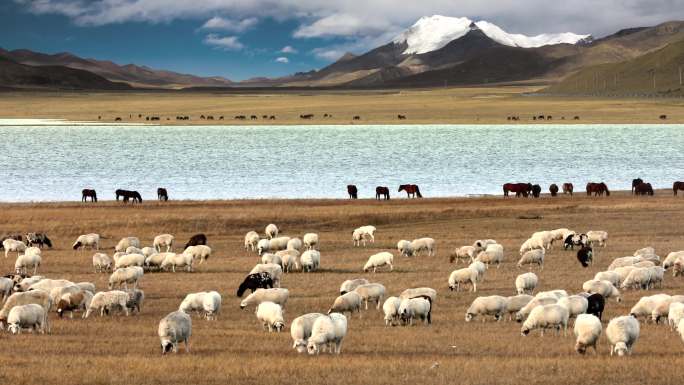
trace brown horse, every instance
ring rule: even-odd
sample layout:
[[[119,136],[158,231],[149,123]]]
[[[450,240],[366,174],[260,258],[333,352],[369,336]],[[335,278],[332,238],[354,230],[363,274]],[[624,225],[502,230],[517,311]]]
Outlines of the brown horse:
[[[677,181],[673,183],[673,192],[676,197],[679,189],[684,191],[684,182],[680,181]]]
[[[399,186],[398,192],[404,191],[407,193],[407,197],[410,198],[422,198],[422,195],[420,191],[418,186],[414,184],[405,184]]]
[[[555,184],[551,184],[549,188],[552,198],[553,197],[557,196],[559,189],[557,185]]]
[[[595,196],[602,196],[605,192],[606,196],[610,196],[610,193],[607,186],[604,182],[596,183],[589,182],[586,187],[587,195],[590,196],[593,194]]]
[[[168,199],[169,199],[167,190],[164,188],[158,188],[157,190],[158,200],[161,201],[168,201]]]
[[[635,193],[635,190],[637,186],[643,183],[643,181],[641,178],[637,178],[632,180],[632,185],[631,192],[634,196]]]
[[[383,186],[379,186],[377,187],[376,188],[376,198],[377,200],[381,200],[381,195],[385,201],[390,199],[390,191],[388,187]]]
[[[564,194],[570,194],[571,196],[573,195],[574,185],[571,183],[564,183],[562,187],[563,193]]]
[[[97,195],[95,190],[93,189],[83,189],[82,192],[82,202],[86,202],[88,197],[89,198],[90,198],[92,203],[93,202],[97,202]]]
[[[650,183],[645,183],[643,182],[634,187],[634,194],[637,195],[648,195],[653,196],[654,192],[652,187]]]
[[[504,197],[508,197],[510,192],[514,192],[517,198],[521,196],[526,197],[532,192],[533,185],[529,183],[507,183],[503,185],[503,189]]]
[[[350,199],[358,199],[358,190],[356,186],[354,185],[347,185],[347,191]]]

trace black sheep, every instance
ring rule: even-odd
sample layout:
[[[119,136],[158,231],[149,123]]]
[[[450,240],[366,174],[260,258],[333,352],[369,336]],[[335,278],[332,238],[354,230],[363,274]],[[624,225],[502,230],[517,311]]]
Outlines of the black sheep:
[[[588,246],[583,246],[577,253],[577,258],[580,263],[581,263],[582,267],[587,267],[591,264],[593,264],[593,252],[592,248]]]
[[[600,294],[596,293],[591,295],[587,297],[588,305],[586,313],[591,314],[595,316],[601,320],[605,304],[605,298]]]
[[[206,245],[207,243],[207,238],[205,234],[201,233],[192,236],[186,244],[185,243],[184,249],[188,248],[189,246]]]
[[[237,296],[240,297],[248,290],[255,291],[259,288],[274,288],[273,281],[269,273],[264,272],[260,273],[249,274],[240,285],[237,291]]]

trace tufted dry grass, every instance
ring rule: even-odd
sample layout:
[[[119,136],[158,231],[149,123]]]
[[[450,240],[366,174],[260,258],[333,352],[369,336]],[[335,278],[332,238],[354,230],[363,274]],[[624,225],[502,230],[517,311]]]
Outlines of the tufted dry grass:
[[[56,245],[55,249],[45,251],[40,275],[92,282],[104,289],[107,276],[94,274],[91,265],[91,252],[74,252],[69,246],[79,233],[100,232],[109,254],[119,237],[135,235],[148,245],[157,233],[173,232],[181,244],[196,232],[205,232],[214,251],[212,258],[193,273],[149,273],[141,281],[147,297],[141,316],[61,320],[51,315],[53,335],[0,335],[0,382],[15,384],[57,383],[64,381],[93,384],[265,384],[402,384],[425,383],[504,384],[671,383],[680,383],[676,362],[681,359],[684,343],[665,326],[645,325],[632,357],[620,359],[609,357],[605,336],[600,343],[600,355],[579,356],[573,352],[574,337],[537,336],[521,337],[517,322],[464,322],[464,312],[476,295],[513,295],[518,246],[533,231],[563,227],[579,230],[602,229],[609,232],[608,248],[599,251],[598,262],[587,270],[580,267],[573,253],[552,249],[540,278],[542,290],[562,288],[575,292],[598,271],[606,268],[612,258],[631,254],[637,248],[652,245],[663,258],[669,251],[683,249],[684,197],[675,198],[665,191],[652,198],[635,198],[619,192],[607,199],[582,196],[523,200],[495,198],[396,200],[381,202],[365,200],[175,202],[124,207],[111,202],[96,204],[2,204],[0,232],[48,231]],[[283,286],[292,291],[286,314],[287,322],[302,313],[327,310],[343,280],[363,276],[385,285],[392,296],[409,287],[429,286],[438,290],[433,326],[385,327],[381,311],[369,310],[351,320],[341,356],[310,357],[294,353],[288,332],[270,334],[260,329],[252,310],[239,310],[236,287],[259,258],[242,249],[243,234],[252,229],[262,232],[266,223],[278,223],[285,235],[301,237],[305,232],[316,231],[321,237],[322,271],[285,275]],[[193,318],[192,353],[160,357],[156,330],[159,319],[176,308],[187,292],[216,289],[223,295],[223,313],[215,323]],[[495,238],[505,246],[506,263],[499,269],[489,270],[478,294],[448,292],[446,279],[456,266],[448,263],[448,255],[454,247],[470,243],[477,238]],[[435,257],[396,258],[396,271],[365,275],[360,271],[369,254],[394,248],[397,240],[433,236],[439,246]],[[364,249],[351,247],[350,231],[365,223],[378,226],[377,243]],[[643,293],[627,292],[623,303],[608,302],[605,319],[626,313]],[[667,275],[664,292],[681,294],[684,282]],[[15,260],[0,258],[1,270],[9,272]],[[540,215],[542,220],[525,220],[518,217]]]

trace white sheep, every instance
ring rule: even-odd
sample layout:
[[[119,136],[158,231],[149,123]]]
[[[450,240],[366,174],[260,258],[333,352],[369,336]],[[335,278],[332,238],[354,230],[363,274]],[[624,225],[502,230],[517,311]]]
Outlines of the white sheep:
[[[684,257],[684,250],[680,251],[670,252],[666,257],[662,264],[662,268],[668,269],[673,266],[674,266],[675,261],[681,257]]]
[[[567,229],[568,228],[560,228],[558,229],[552,230],[550,231],[554,239],[554,240],[563,241],[570,235],[575,233],[575,231]]]
[[[614,269],[609,271],[610,272],[614,272],[618,274],[619,278],[617,282],[618,283],[613,286],[619,287],[629,274],[635,267],[633,266],[624,266],[622,267],[618,267]],[[606,280],[613,282],[612,280],[608,279]]]
[[[608,269],[610,271],[614,270],[617,268],[621,267],[632,266],[636,263],[643,261],[643,257],[639,256],[633,257],[635,256],[629,256],[625,257],[615,258],[609,266]]]
[[[423,320],[425,324],[431,324],[431,300],[429,298],[419,297],[417,298],[406,298],[402,299],[398,310],[399,316],[404,325],[413,325],[414,318]]]
[[[115,247],[115,252],[125,252],[128,247],[132,246],[138,248],[140,247],[140,240],[136,237],[124,237],[119,241]]]
[[[141,250],[141,254],[145,256],[146,258],[158,253],[156,249],[153,247],[143,247]]]
[[[526,252],[532,250],[537,249],[541,249],[545,250],[545,247],[544,240],[540,238],[528,238],[521,246],[519,252],[521,256]]]
[[[287,247],[288,242],[291,240],[289,237],[276,237],[278,238],[273,238],[269,240],[269,251],[272,251],[285,250]]]
[[[551,231],[539,231],[541,232],[536,232],[529,238],[537,238],[541,240],[542,240],[542,244],[544,245],[544,249],[551,249],[552,247],[553,241],[556,239]]]
[[[476,256],[477,249],[473,246],[462,246],[454,250],[454,251],[450,256],[450,262],[454,262],[455,260],[458,265],[460,260],[472,261]]]
[[[96,273],[106,272],[111,271],[114,262],[111,257],[106,254],[102,253],[95,253],[92,258],[93,266]]]
[[[264,328],[271,332],[275,331],[280,333],[285,324],[284,320],[283,313],[281,306],[272,302],[266,301],[260,303],[257,307],[256,311],[256,315],[257,319],[261,322]]]
[[[203,309],[205,316],[207,320],[215,320],[221,312],[221,307],[222,299],[220,294],[216,291],[210,291],[205,294],[203,301]]]
[[[393,269],[393,254],[386,252],[381,252],[370,256],[363,269],[364,272],[368,272],[372,268],[374,273],[376,272],[377,268],[388,265],[391,272]]]
[[[5,277],[0,277],[0,299],[1,297],[0,303],[3,303],[11,294],[15,283],[12,279]]]
[[[201,264],[207,260],[211,257],[212,250],[209,246],[205,245],[196,245],[194,246],[188,246],[183,252],[184,254],[188,254],[192,256],[193,260],[199,260],[199,264]]]
[[[558,298],[554,296],[544,296],[540,297],[534,297],[528,304],[524,306],[517,312],[515,317],[517,322],[521,322],[528,317],[532,310],[537,307],[551,304],[555,304],[558,302]]]
[[[144,266],[148,269],[153,269],[153,268],[157,270],[161,269],[161,265],[168,256],[175,253],[169,252],[159,252],[161,253],[156,253],[149,256],[145,258]]]
[[[410,241],[406,240],[399,240],[397,244],[397,249],[401,256],[409,257],[412,256],[414,252]]]
[[[599,272],[594,276],[594,280],[603,280],[608,281],[616,287],[620,286],[622,281],[622,277],[621,276],[617,271],[601,271],[603,272]]]
[[[189,344],[189,340],[192,334],[192,321],[189,315],[181,311],[175,311],[162,318],[158,327],[158,334],[160,339],[162,355],[172,351],[177,354],[178,348],[178,343],[183,342],[184,344],[186,353],[190,353]]]
[[[361,285],[370,283],[367,279],[363,278],[356,278],[358,279],[346,280],[341,284],[339,291],[340,290],[341,295],[354,290],[357,287]]]
[[[73,286],[75,284],[69,280],[61,279],[42,279],[32,284],[24,290],[43,290],[49,294],[53,289],[61,287],[69,286]]]
[[[118,290],[111,290],[113,291],[99,292],[95,294],[86,312],[83,316],[83,318],[87,318],[94,312],[99,310],[101,318],[105,313],[107,311],[111,311],[117,308],[123,310],[127,317],[129,314],[127,304],[129,297],[126,292]]]
[[[537,264],[540,268],[541,271],[543,268],[545,253],[544,249],[533,249],[535,250],[530,250],[524,253],[521,258],[517,263],[517,267],[520,268],[524,265],[530,265]]]
[[[399,309],[401,302],[402,302],[400,298],[393,296],[389,296],[385,301],[382,306],[384,315],[385,325],[387,326],[391,325],[394,326],[398,322],[399,318]]]
[[[642,268],[649,267],[653,267],[657,265],[654,262],[646,260],[633,264],[634,267]]]
[[[403,291],[400,295],[401,299],[409,298],[424,297],[429,297],[432,303],[434,303],[436,299],[437,294],[437,290],[427,287],[421,287],[417,288],[410,288]]]
[[[31,276],[33,277],[22,278],[17,282],[15,283],[14,290],[20,292],[27,291],[31,285],[32,285],[46,278],[42,276]]]
[[[519,295],[506,297],[507,303],[506,309],[509,316],[509,320],[513,320],[513,315],[520,311],[523,308],[530,302],[532,301],[534,297],[530,295],[524,294]]]
[[[647,268],[651,274],[650,285],[653,289],[657,284],[661,289],[664,278],[665,269],[660,266],[652,266]]]
[[[42,251],[39,247],[33,246],[31,247],[27,247],[24,252],[25,255],[35,255],[42,256]]]
[[[300,264],[299,260],[300,254],[298,250],[294,249],[287,249],[285,250],[281,250],[274,253],[281,258],[281,265],[283,269],[283,272],[288,273],[300,268]]]
[[[15,240],[10,238],[3,240],[2,244],[5,251],[5,258],[7,258],[9,253],[13,251],[17,252],[17,256],[18,256],[20,252],[24,252],[27,248],[25,244],[21,241]]]
[[[350,317],[352,316],[354,311],[359,312],[359,318],[361,318],[361,307],[363,299],[357,292],[352,291],[339,296],[335,299],[333,304],[328,311],[327,314],[335,313],[339,313],[343,314],[349,312]]]
[[[262,239],[258,241],[257,246],[257,251],[258,255],[262,255],[267,252],[270,251],[270,241],[267,239]]]
[[[646,247],[636,250],[633,256],[640,256],[655,255],[655,249],[652,247]]]
[[[320,260],[321,256],[319,251],[313,249],[307,250],[301,254],[300,259],[300,264],[304,272],[309,272],[318,270],[320,266]]]
[[[258,244],[260,240],[259,235],[256,231],[250,231],[245,235],[244,242],[244,246],[245,250],[247,250],[256,251],[257,247],[257,243]]]
[[[132,314],[136,309],[138,313],[140,313],[142,305],[144,301],[145,296],[143,291],[139,289],[134,289],[126,292],[129,296],[126,306]],[[92,301],[92,294],[90,299]]]
[[[365,309],[368,310],[368,302],[376,302],[376,309],[379,309],[381,303],[385,295],[386,290],[384,286],[380,284],[376,283],[370,283],[368,284],[360,285],[354,289],[354,292],[358,293],[361,297],[365,304]]]
[[[588,301],[586,297],[579,295],[571,295],[571,296],[560,298],[557,303],[558,304],[564,306],[568,309],[569,314],[569,318],[574,318],[581,314],[586,313],[588,308]]]
[[[667,294],[662,293],[649,296],[641,297],[637,303],[631,308],[630,313],[633,317],[637,318],[641,316],[647,317],[652,316],[653,312],[659,305],[664,304],[669,308],[669,304],[671,303],[671,296]]]
[[[671,329],[671,330],[675,330],[679,326],[680,320],[684,319],[684,303],[678,302],[671,302],[668,310],[668,323]]]
[[[279,231],[278,227],[274,224],[270,224],[265,227],[265,233],[268,239],[272,239],[278,236],[279,232]]]
[[[14,266],[16,274],[26,274],[28,268],[33,268],[33,275],[37,274],[37,270],[40,265],[42,260],[40,255],[28,255],[24,254],[18,256],[15,262],[15,266]]]
[[[621,285],[621,289],[637,289],[646,290],[650,287],[651,281],[651,272],[648,268],[644,267],[638,267],[631,270],[631,271]]]
[[[301,252],[302,246],[303,248],[303,243],[301,239],[296,237],[292,238],[288,241],[286,250],[295,250],[299,252]]]
[[[207,291],[205,292],[191,293],[187,295],[181,303],[178,310],[188,314],[195,312],[210,320],[214,319],[220,313],[221,305],[221,297],[219,293],[215,291]]]
[[[145,263],[145,256],[141,254],[127,254],[118,258],[115,263],[115,268],[120,268],[136,266],[142,267]]]
[[[478,274],[477,281],[481,283],[484,279],[484,275],[487,269],[487,265],[480,261],[476,260],[471,263],[468,267],[468,268],[475,270]]]
[[[494,295],[493,296],[479,297],[475,299],[467,310],[465,316],[465,321],[469,322],[473,320],[478,316],[482,316],[482,322],[485,322],[485,316],[493,316],[497,322],[498,321],[502,320],[507,311],[508,300],[502,296]]]
[[[139,248],[134,246],[129,246],[125,251],[126,254],[142,254],[142,249]]]
[[[611,356],[615,353],[619,356],[623,356],[627,354],[631,355],[634,343],[638,340],[640,332],[639,322],[633,317],[628,315],[611,319],[606,329],[606,333],[611,349]]]
[[[535,307],[525,321],[521,329],[521,334],[524,336],[528,335],[532,330],[539,328],[542,336],[544,335],[544,330],[547,329],[555,328],[560,336],[560,330],[564,329],[564,336],[567,336],[567,327],[569,315],[569,312],[567,307],[557,304],[549,304]]]
[[[574,333],[576,337],[575,351],[581,354],[585,354],[588,347],[593,347],[595,355],[597,352],[597,346],[602,330],[602,325],[600,320],[595,316],[591,314],[581,314],[577,316],[574,325]]]
[[[337,313],[333,313],[327,316],[323,316],[316,318],[312,327],[312,332],[307,343],[307,350],[310,355],[318,354],[327,347],[330,353],[340,354],[342,342],[347,333],[347,320],[344,315]]]
[[[283,267],[283,263],[282,259],[279,255],[275,254],[268,253],[264,253],[262,256],[261,261],[262,264],[270,263],[277,264]]]
[[[475,261],[479,261],[483,263],[488,267],[495,264],[498,269],[503,261],[504,253],[503,246],[499,244],[489,244],[485,250],[480,252],[476,257]]]
[[[492,239],[484,239],[482,240],[477,240],[473,243],[472,247],[473,246],[475,250],[475,254],[486,249],[489,245],[493,244],[497,244],[497,241]]]
[[[116,269],[110,276],[109,279],[109,290],[113,289],[115,286],[128,288],[128,284],[132,284],[133,288],[137,288],[138,282],[143,276],[144,272],[142,268],[138,266],[133,266],[129,267]]]
[[[99,244],[100,238],[99,234],[93,233],[89,233],[91,234],[80,235],[77,239],[72,246],[74,250],[90,248],[90,249],[99,250]]]
[[[71,293],[65,293],[58,298],[56,302],[56,309],[57,313],[61,318],[68,311],[72,319],[75,311],[84,311],[88,308],[93,297],[93,293],[89,291],[82,291]]]
[[[411,247],[413,251],[412,255],[418,256],[421,252],[426,252],[428,256],[434,256],[435,250],[435,239],[426,237],[424,238],[415,239],[411,243]]]
[[[313,249],[317,248],[319,244],[319,235],[315,233],[306,233],[303,237],[303,243],[306,248],[310,250]]]
[[[258,288],[244,299],[240,304],[240,308],[243,309],[248,306],[255,305],[255,306],[261,303],[266,301],[275,303],[279,305],[284,308],[289,298],[289,290],[284,288],[267,288],[269,289]]]
[[[175,274],[176,268],[180,268],[185,267],[187,272],[193,272],[193,259],[192,255],[188,254],[184,254],[168,253],[165,257],[160,267],[162,270],[166,270],[170,267]]]
[[[169,252],[173,251],[173,246],[175,239],[173,235],[169,234],[162,234],[156,236],[153,241],[153,247],[158,251],[156,252],[161,252],[161,248],[164,247],[166,248],[165,252]]]
[[[320,313],[309,313],[298,317],[293,320],[290,326],[290,331],[293,342],[293,348],[297,350],[298,353],[306,353],[308,340],[311,335],[314,322],[319,317],[324,315]]]
[[[356,229],[352,233],[352,238],[354,246],[360,246],[362,242],[365,248],[367,242],[374,243],[375,239],[374,234],[377,229],[373,226],[368,225],[366,226],[362,226]]]
[[[272,277],[273,283],[275,287],[280,287],[283,272],[281,266],[276,264],[258,264],[247,274],[263,273],[267,273]]]
[[[37,304],[26,304],[13,307],[10,311],[7,319],[9,332],[13,334],[20,334],[22,329],[30,329],[35,332],[40,332],[41,334],[45,334],[47,328],[46,321],[47,316],[43,307]]]
[[[537,275],[531,272],[521,274],[516,277],[515,284],[516,290],[518,294],[524,294],[528,293],[532,294],[538,283],[538,279]]]
[[[592,245],[597,244],[602,247],[606,247],[607,244],[608,234],[606,231],[589,231],[585,234],[587,234],[589,244]]]
[[[452,272],[448,278],[448,282],[450,290],[460,291],[460,284],[470,284],[473,292],[477,292],[477,285],[479,274],[475,269],[469,267],[467,268],[459,269]]]
[[[613,286],[611,282],[607,281],[590,280],[583,283],[582,289],[586,292],[594,294],[595,293],[601,294],[605,298],[615,298],[617,302],[621,302],[622,300],[619,290]]]

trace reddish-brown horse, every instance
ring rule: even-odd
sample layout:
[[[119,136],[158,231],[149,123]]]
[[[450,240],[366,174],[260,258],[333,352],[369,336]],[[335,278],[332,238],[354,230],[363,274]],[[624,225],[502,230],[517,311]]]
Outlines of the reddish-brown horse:
[[[634,187],[634,194],[637,195],[648,195],[653,196],[654,192],[652,187],[650,183],[645,183],[643,182]]]
[[[606,196],[610,196],[610,193],[607,186],[604,182],[596,183],[589,182],[586,187],[586,191],[588,196],[594,195],[595,196],[602,196],[605,192]]]
[[[349,196],[350,199],[358,199],[358,190],[356,186],[354,185],[347,185],[347,189]]]
[[[418,186],[414,184],[405,184],[399,186],[398,192],[404,191],[407,193],[407,197],[410,198],[422,198],[422,196]]]
[[[390,198],[390,191],[388,187],[383,186],[380,186],[376,187],[376,199],[381,201],[381,197],[385,200],[389,200]]]
[[[683,190],[684,192],[684,182],[680,181],[677,181],[673,183],[673,192],[675,196],[678,194],[678,190]]]
[[[528,183],[507,183],[503,185],[503,189],[504,197],[508,197],[510,192],[514,192],[517,198],[521,196],[526,197],[532,192],[532,184]]]
[[[564,183],[562,187],[563,191],[563,194],[570,194],[572,197],[573,193],[574,187],[572,183]]]

